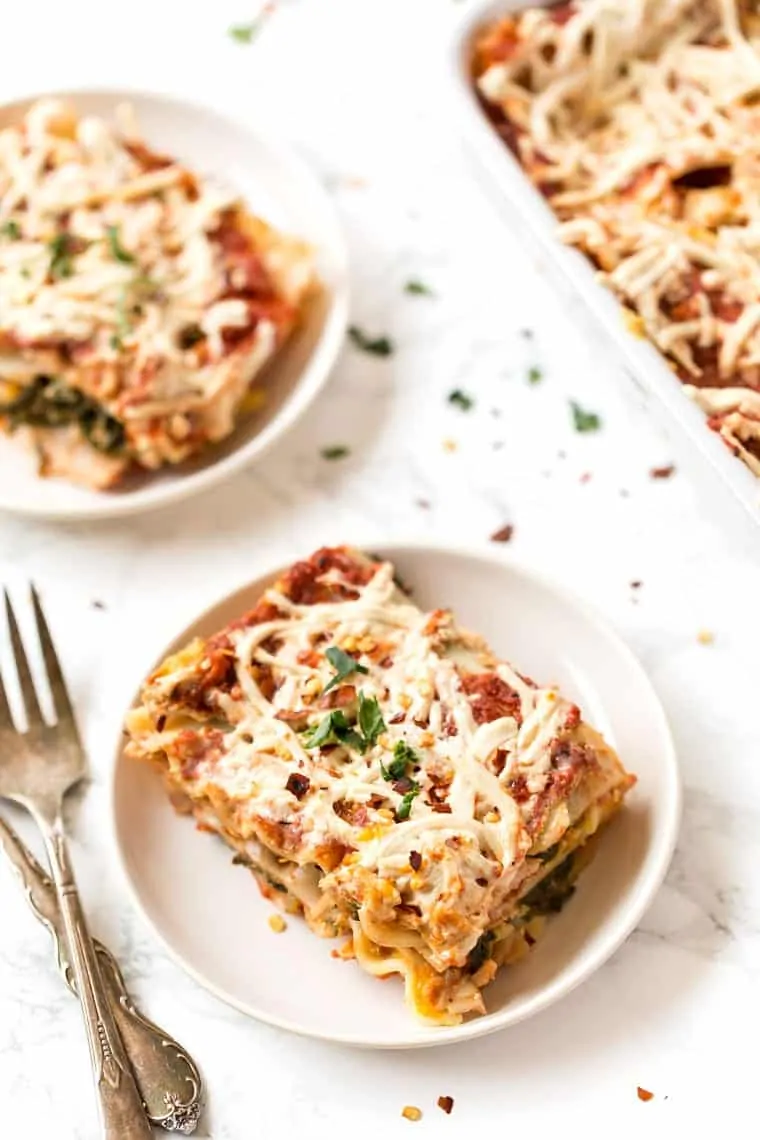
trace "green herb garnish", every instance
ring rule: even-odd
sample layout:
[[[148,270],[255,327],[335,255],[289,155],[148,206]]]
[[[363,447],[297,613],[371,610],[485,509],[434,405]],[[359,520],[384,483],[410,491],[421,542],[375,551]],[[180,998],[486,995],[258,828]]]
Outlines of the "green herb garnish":
[[[417,279],[409,279],[404,286],[404,292],[411,295],[426,296],[433,296],[433,290],[423,282]]]
[[[379,735],[384,731],[386,727],[379,704],[376,698],[366,698],[363,693],[359,691],[358,723],[366,743],[366,748],[374,745]]]
[[[326,650],[326,657],[336,672],[333,677],[324,688],[323,693],[327,693],[331,689],[353,674],[357,673],[368,674],[368,669],[362,665],[353,657],[346,653],[338,647],[333,646]]]
[[[115,225],[110,225],[106,227],[106,236],[110,251],[114,259],[124,264],[133,264],[135,260],[134,256],[124,249],[120,241],[118,227]]]
[[[69,278],[73,273],[73,254],[71,238],[67,232],[58,233],[49,243],[51,257],[49,271],[51,276],[55,279]]]
[[[10,219],[0,228],[0,232],[4,236],[12,240],[18,240],[21,236],[21,229],[17,221]]]
[[[527,376],[528,383],[534,385],[541,382],[543,378],[543,372],[538,366],[533,366],[528,369]]]
[[[458,407],[463,411],[468,411],[474,406],[474,401],[472,397],[460,389],[456,389],[449,393],[448,400],[449,403]]]
[[[250,44],[261,30],[262,22],[261,16],[259,18],[247,24],[234,25],[228,28],[228,34],[232,40],[240,44]]]
[[[350,450],[347,446],[341,445],[332,445],[322,448],[320,453],[322,457],[327,460],[338,460],[346,457],[350,454]]]
[[[409,766],[419,763],[419,759],[415,751],[404,740],[398,740],[394,748],[394,758],[386,768],[381,762],[381,770],[384,779],[388,781],[402,779],[405,775]]]
[[[402,822],[409,819],[413,802],[420,792],[419,786],[415,786],[409,791],[403,797],[395,812],[395,818],[396,822]]]
[[[361,752],[367,750],[365,741],[350,724],[341,710],[332,710],[319,724],[308,729],[304,734],[303,740],[305,748],[316,748],[328,744],[350,745]]]
[[[394,350],[393,342],[386,336],[375,338],[370,337],[366,333],[356,326],[349,327],[349,336],[353,344],[358,348],[370,354],[385,357],[390,356]]]
[[[602,422],[599,416],[595,413],[584,410],[577,402],[571,401],[570,406],[575,430],[580,433],[584,433],[596,431],[600,429]]]

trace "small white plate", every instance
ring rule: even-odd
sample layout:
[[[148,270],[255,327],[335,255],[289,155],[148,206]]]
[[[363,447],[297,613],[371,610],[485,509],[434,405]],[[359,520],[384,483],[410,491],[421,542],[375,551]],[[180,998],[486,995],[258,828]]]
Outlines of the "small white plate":
[[[97,492],[74,486],[60,479],[42,479],[37,475],[35,458],[18,440],[0,434],[0,509],[24,515],[71,520],[124,516],[176,502],[217,484],[263,454],[304,412],[326,381],[344,340],[348,313],[348,260],[343,234],[330,198],[314,175],[291,151],[259,130],[208,107],[163,95],[118,89],[45,92],[0,108],[0,127],[19,119],[36,97],[59,97],[71,100],[82,113],[110,117],[117,102],[128,101],[134,106],[144,137],[156,150],[179,157],[199,172],[214,175],[240,193],[252,211],[279,228],[311,243],[317,252],[317,271],[323,288],[311,305],[299,329],[262,375],[268,399],[260,412],[245,419],[229,438],[185,464],[142,476],[123,490]]]
[[[114,776],[113,807],[117,847],[137,905],[175,960],[210,991],[247,1014],[280,1027],[314,1037],[374,1048],[403,1048],[436,1045],[472,1038],[516,1023],[556,1001],[600,967],[638,923],[664,877],[675,843],[680,812],[680,783],[673,745],[663,710],[643,670],[626,646],[582,603],[528,571],[495,557],[429,546],[372,547],[393,562],[422,608],[451,607],[466,627],[485,633],[493,648],[539,680],[559,684],[618,751],[639,780],[624,809],[603,834],[595,860],[581,877],[576,894],[525,960],[503,971],[485,992],[488,1014],[453,1028],[419,1024],[404,1003],[401,982],[395,978],[380,984],[355,964],[331,958],[332,941],[317,938],[298,917],[289,918],[287,931],[275,936],[266,922],[273,909],[262,897],[246,869],[231,865],[231,852],[216,838],[196,831],[192,822],[173,813],[158,776],[145,765],[123,757],[120,732]],[[214,606],[185,629],[159,657],[174,651],[194,636],[210,634],[253,605],[262,590],[276,575],[267,573]]]

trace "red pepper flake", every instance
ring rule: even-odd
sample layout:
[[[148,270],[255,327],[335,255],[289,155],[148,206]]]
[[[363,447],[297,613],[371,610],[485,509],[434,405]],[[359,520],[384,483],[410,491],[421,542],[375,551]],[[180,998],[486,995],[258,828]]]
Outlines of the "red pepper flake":
[[[156,720],[156,729],[158,732],[162,732],[165,726],[167,718],[165,714],[160,714]]]
[[[637,1089],[637,1095],[639,1099],[645,1102],[649,1101],[654,1098],[654,1093],[650,1091],[639,1086]]]
[[[299,800],[305,796],[310,787],[310,781],[308,777],[299,773],[291,773],[288,778],[286,785],[286,790],[292,793]]]
[[[419,871],[422,863],[422,857],[420,852],[412,850],[409,856],[409,863],[413,870]]]
[[[429,500],[424,498],[417,498],[415,501],[415,505],[419,508],[424,510],[428,510],[431,508],[431,504]]]
[[[630,588],[636,590],[641,588],[642,584],[642,580],[632,580],[630,583]]]
[[[651,468],[649,473],[651,478],[657,480],[668,479],[675,473],[675,465],[670,464]]]
[[[581,475],[579,480],[581,484],[585,484],[591,481],[592,477],[592,472],[585,472],[581,474]]]
[[[437,1103],[438,1107],[447,1114],[451,1114],[454,1104],[453,1098],[449,1096],[438,1096]]]
[[[492,542],[505,543],[511,541],[514,531],[514,526],[510,524],[507,524],[491,534],[490,539]]]

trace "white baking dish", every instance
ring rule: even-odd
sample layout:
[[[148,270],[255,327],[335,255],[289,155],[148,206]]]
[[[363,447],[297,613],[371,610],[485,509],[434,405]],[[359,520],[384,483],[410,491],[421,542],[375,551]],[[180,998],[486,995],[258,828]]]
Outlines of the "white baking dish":
[[[495,193],[498,206],[514,227],[528,232],[559,272],[552,275],[559,285],[569,286],[595,319],[595,334],[603,334],[653,410],[665,409],[666,425],[686,464],[713,492],[713,499],[721,489],[724,505],[731,496],[756,522],[760,524],[760,481],[728,450],[721,438],[707,427],[704,415],[685,393],[681,384],[653,345],[628,331],[624,322],[622,307],[612,293],[597,281],[593,267],[580,252],[565,245],[556,237],[557,221],[548,204],[531,183],[515,158],[491,125],[475,93],[470,72],[470,49],[476,30],[501,15],[527,6],[523,0],[490,0],[474,7],[454,31],[446,63],[453,110],[467,151]],[[531,0],[534,7],[543,0]]]

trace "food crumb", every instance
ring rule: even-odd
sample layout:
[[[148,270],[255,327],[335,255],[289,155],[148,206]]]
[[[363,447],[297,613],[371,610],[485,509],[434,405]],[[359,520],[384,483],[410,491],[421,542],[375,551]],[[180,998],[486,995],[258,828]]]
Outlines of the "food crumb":
[[[454,1102],[453,1098],[449,1096],[438,1096],[437,1103],[438,1107],[447,1114],[450,1114],[453,1108]]]
[[[447,437],[442,441],[442,445],[445,452],[451,453],[457,450],[457,442],[451,438]]]
[[[428,510],[431,508],[431,504],[429,500],[424,498],[417,498],[415,501],[415,505],[419,508],[424,510]]]
[[[411,1121],[419,1121],[422,1117],[422,1112],[420,1108],[410,1105],[405,1105],[401,1112],[401,1116]]]
[[[670,478],[675,472],[675,465],[672,464],[665,465],[651,468],[649,473],[651,478],[655,480],[661,480]]]
[[[276,933],[281,933],[285,931],[287,927],[285,919],[279,914],[271,914],[268,919],[268,923],[272,931]]]
[[[639,1099],[646,1102],[654,1098],[654,1093],[650,1091],[639,1086],[637,1089],[637,1095]]]
[[[491,534],[490,539],[491,541],[499,543],[506,543],[512,540],[514,532],[514,526],[511,524],[506,524]]]
[[[106,608],[105,603],[100,600],[95,599],[91,603],[93,608],[99,610],[105,610]]]
[[[715,640],[715,634],[708,630],[700,630],[697,635],[697,640],[699,644],[707,646],[713,644]]]
[[[630,583],[630,589],[640,589],[642,585],[642,580],[632,580]]]
[[[580,475],[579,480],[581,484],[585,484],[591,481],[592,477],[592,472],[585,472]]]

